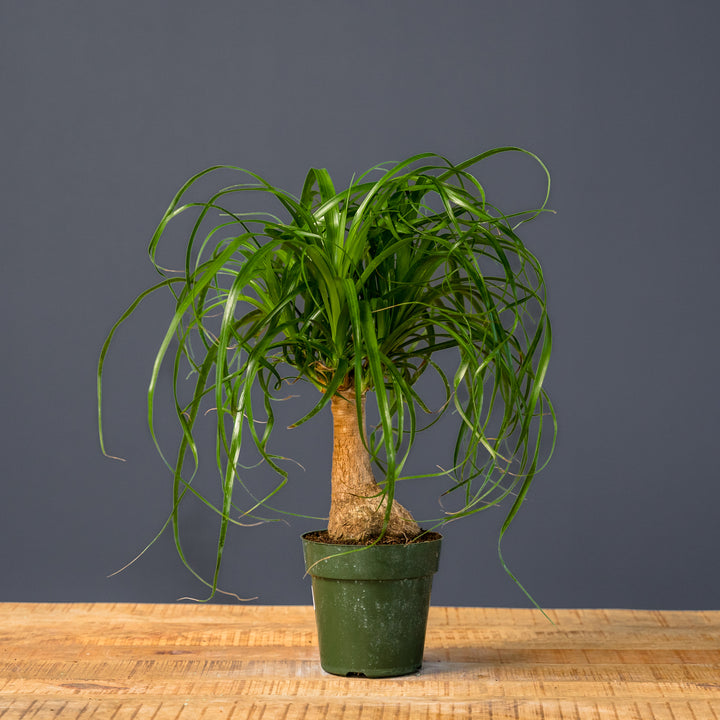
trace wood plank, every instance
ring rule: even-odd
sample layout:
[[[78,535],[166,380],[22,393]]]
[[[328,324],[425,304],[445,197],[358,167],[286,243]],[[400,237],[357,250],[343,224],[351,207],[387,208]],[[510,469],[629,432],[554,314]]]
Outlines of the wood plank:
[[[333,677],[319,668],[312,608],[301,607],[162,605],[24,604],[0,603],[0,719],[55,717],[120,718],[303,718],[543,718],[611,718],[720,720],[720,612],[661,612],[626,610],[550,610],[553,626],[537,611],[478,608],[431,608],[424,668],[418,675],[382,680]]]

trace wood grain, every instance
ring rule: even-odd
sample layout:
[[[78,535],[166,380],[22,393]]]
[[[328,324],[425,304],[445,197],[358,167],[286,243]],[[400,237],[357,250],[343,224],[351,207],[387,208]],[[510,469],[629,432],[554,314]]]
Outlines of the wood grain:
[[[720,720],[720,612],[667,612],[620,610],[549,610],[553,626],[536,611],[520,609],[431,608],[423,671],[415,675],[393,679],[338,678],[324,673],[319,666],[312,608],[303,607],[94,604],[6,604],[0,604],[0,716],[2,720],[58,718],[126,719],[255,718],[265,720],[358,719],[362,720],[472,718],[635,720]]]

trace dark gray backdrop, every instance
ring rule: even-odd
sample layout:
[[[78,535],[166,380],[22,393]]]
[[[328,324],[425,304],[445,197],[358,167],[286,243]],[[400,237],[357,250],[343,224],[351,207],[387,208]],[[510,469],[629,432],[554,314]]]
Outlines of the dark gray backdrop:
[[[506,560],[541,604],[548,606],[622,606],[656,608],[710,608],[720,606],[717,444],[718,430],[718,177],[718,8],[715,2],[437,2],[432,0],[264,2],[3,2],[0,10],[2,271],[0,601],[170,601],[203,591],[175,557],[170,538],[164,536],[136,565],[108,580],[152,537],[168,511],[168,476],[152,447],[144,423],[144,393],[167,306],[151,302],[121,335],[108,367],[107,399],[109,450],[128,459],[124,464],[103,458],[97,445],[95,419],[95,366],[103,336],[134,294],[156,279],[144,255],[149,236],[175,190],[193,172],[217,162],[241,164],[296,192],[309,166],[327,166],[339,182],[377,162],[431,149],[457,160],[497,145],[519,144],[541,154],[553,173],[552,215],[528,227],[526,239],[545,265],[556,344],[547,383],[558,410],[560,435],[556,453],[505,541]],[[319,522],[297,520],[233,533],[222,585],[264,603],[309,603],[297,536]],[[526,605],[526,600],[498,566],[494,543],[501,515],[495,511],[448,527],[434,598],[436,605]],[[330,442],[328,416],[287,435],[283,449],[304,465],[282,496],[281,506],[317,516],[326,513]],[[187,509],[190,558],[209,572],[213,533],[201,508]],[[524,202],[535,188],[512,179],[525,166],[498,167],[496,196]],[[443,434],[419,448],[416,466],[431,465],[449,439]],[[296,407],[314,400],[307,389]]]

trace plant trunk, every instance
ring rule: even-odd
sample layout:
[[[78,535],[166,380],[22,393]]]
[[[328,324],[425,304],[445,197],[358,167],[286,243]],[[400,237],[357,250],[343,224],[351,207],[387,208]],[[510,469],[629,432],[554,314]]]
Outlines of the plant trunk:
[[[334,396],[331,401],[333,420],[333,452],[331,478],[331,504],[328,530],[331,540],[345,543],[362,542],[379,537],[383,530],[387,503],[382,490],[374,479],[369,454],[364,444],[358,421],[355,392],[350,389]],[[420,533],[419,527],[407,510],[397,502],[393,501],[389,522],[385,531],[385,537],[409,541]],[[365,431],[365,396],[361,399],[363,435]]]

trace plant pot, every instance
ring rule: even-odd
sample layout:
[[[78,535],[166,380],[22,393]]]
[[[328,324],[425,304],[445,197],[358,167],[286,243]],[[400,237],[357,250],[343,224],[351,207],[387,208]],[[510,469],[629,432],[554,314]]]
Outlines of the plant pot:
[[[413,673],[421,668],[433,573],[438,570],[441,536],[434,532],[429,540],[408,544],[382,544],[373,546],[328,544],[310,538],[317,533],[308,533],[302,537],[306,569],[311,578],[322,668],[329,673],[346,676],[387,677]]]

